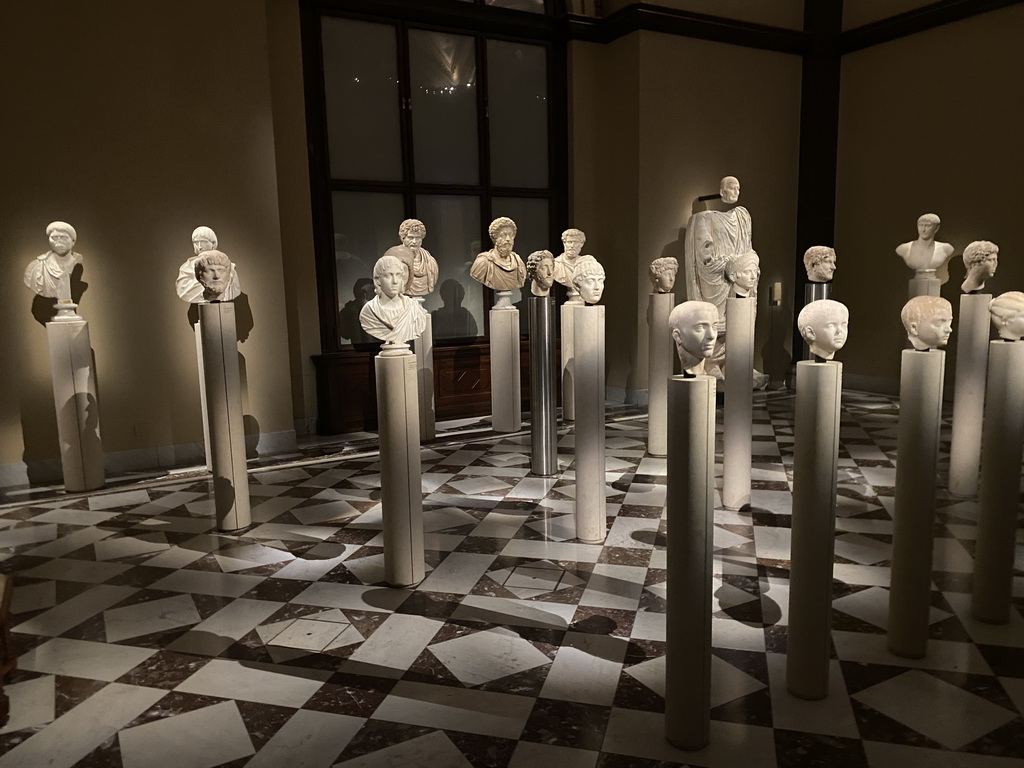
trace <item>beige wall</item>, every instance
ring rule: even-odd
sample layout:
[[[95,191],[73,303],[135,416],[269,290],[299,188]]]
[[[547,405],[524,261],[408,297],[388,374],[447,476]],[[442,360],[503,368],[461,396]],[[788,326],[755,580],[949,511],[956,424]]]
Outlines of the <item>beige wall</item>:
[[[847,303],[851,311],[851,334],[841,355],[848,374],[876,378],[893,386],[899,371],[899,353],[905,338],[899,318],[910,273],[893,251],[898,244],[916,238],[916,217],[932,211],[943,219],[938,239],[955,245],[950,281],[941,290],[957,310],[964,269],[961,254],[966,244],[975,239],[991,239],[1001,247],[1000,269],[990,287],[996,292],[1024,289],[1024,236],[1020,227],[1018,180],[1024,161],[1020,132],[1024,119],[1024,60],[1019,51],[1019,30],[1024,29],[1024,7],[1017,5],[847,55],[843,61],[837,191],[836,246],[839,258],[834,297]],[[952,372],[955,329],[946,371]]]
[[[102,433],[106,452],[149,452],[150,466],[175,460],[168,447],[202,441],[195,349],[185,304],[177,298],[172,284],[180,263],[191,254],[190,231],[199,224],[211,225],[238,268],[254,321],[249,337],[239,347],[247,385],[247,432],[264,434],[260,449],[287,445],[294,437],[285,291],[283,287],[282,238],[265,4],[248,0],[184,0],[156,5],[125,0],[5,3],[0,6],[0,27],[7,31],[0,52],[0,101],[4,106],[5,163],[0,195],[0,257],[6,277],[0,284],[0,366],[0,465],[57,457],[57,439],[43,328],[30,314],[33,295],[20,283],[25,264],[47,248],[43,227],[52,219],[65,219],[77,227],[88,287],[79,310],[89,321],[99,381]]]
[[[756,347],[759,367],[785,365],[787,350],[768,347],[772,313],[768,307],[768,285],[782,281],[785,299],[776,320],[791,323],[795,238],[801,65],[799,57],[642,31],[604,47],[574,42],[572,64],[573,221],[588,233],[588,247],[609,269],[608,308],[609,386],[632,392],[647,389],[647,304],[650,287],[646,270],[653,258],[672,255],[682,262],[684,231],[696,197],[717,192],[720,178],[728,173],[741,178],[741,202],[752,213],[754,245],[761,259],[762,272]],[[683,279],[679,279],[676,299],[683,301]]]
[[[653,0],[652,5],[710,15],[725,18],[798,30],[803,29],[804,0],[774,0],[770,2],[745,0]],[[601,4],[602,14],[608,15],[624,7],[635,4],[637,0],[603,0]]]

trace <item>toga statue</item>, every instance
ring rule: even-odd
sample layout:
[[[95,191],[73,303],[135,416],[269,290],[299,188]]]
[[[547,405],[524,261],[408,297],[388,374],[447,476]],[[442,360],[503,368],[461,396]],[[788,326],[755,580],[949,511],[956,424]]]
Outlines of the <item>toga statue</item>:
[[[50,245],[50,250],[34,259],[25,270],[24,277],[25,284],[38,295],[57,299],[57,304],[72,304],[71,289],[70,285],[72,273],[76,265],[82,263],[82,255],[71,250],[78,238],[75,230],[69,223],[54,221],[45,228]]]
[[[405,263],[409,270],[409,277],[403,293],[409,296],[425,296],[433,291],[438,277],[438,265],[436,259],[421,245],[426,235],[426,226],[418,219],[407,219],[400,224],[399,235],[402,243],[387,250],[384,255],[397,257]]]
[[[408,268],[402,260],[394,256],[384,255],[375,264],[373,274],[377,295],[363,306],[359,315],[360,324],[365,332],[391,345],[403,344],[421,335],[426,325],[426,313],[417,301],[402,294],[408,279]]]
[[[514,241],[517,231],[514,221],[506,217],[499,217],[490,224],[488,231],[494,245],[491,250],[480,253],[473,262],[470,271],[470,277],[497,292],[510,291],[523,287],[526,277],[526,268],[520,257],[513,251]]]

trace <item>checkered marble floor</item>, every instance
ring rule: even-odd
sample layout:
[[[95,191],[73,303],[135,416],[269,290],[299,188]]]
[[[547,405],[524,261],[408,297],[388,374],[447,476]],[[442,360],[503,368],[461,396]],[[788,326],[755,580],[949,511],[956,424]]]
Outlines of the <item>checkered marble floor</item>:
[[[633,768],[680,765],[726,768],[869,766],[876,768],[1020,768],[1024,759],[1024,546],[1019,546],[1012,622],[1005,626],[980,625],[968,616],[977,504],[938,496],[929,653],[921,660],[898,659],[885,646],[898,409],[887,397],[844,394],[835,557],[830,697],[820,702],[797,701],[784,690],[794,396],[776,391],[755,396],[753,502],[749,512],[716,511],[711,745],[694,754],[673,749],[663,738],[665,626],[665,460],[645,455],[642,417],[607,424],[607,540],[603,546],[574,542],[573,433],[559,433],[560,475],[550,479],[530,477],[528,436],[517,435],[422,450],[427,576],[414,590],[384,587],[378,464],[374,455],[257,471],[249,476],[254,526],[239,536],[214,531],[211,486],[203,479],[0,508],[0,571],[16,575],[12,626],[20,666],[2,689],[10,710],[0,729],[0,766],[100,766],[198,768],[213,766],[361,766]]]

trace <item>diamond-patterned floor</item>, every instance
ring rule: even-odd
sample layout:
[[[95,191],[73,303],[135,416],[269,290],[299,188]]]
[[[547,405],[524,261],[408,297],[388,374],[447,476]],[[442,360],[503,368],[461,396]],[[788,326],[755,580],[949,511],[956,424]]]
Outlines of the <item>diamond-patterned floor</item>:
[[[560,475],[550,479],[530,477],[528,435],[433,444],[422,451],[427,576],[414,590],[384,587],[378,457],[363,454],[251,473],[253,527],[239,537],[215,532],[209,482],[193,478],[71,498],[40,500],[0,508],[0,571],[15,575],[13,630],[20,666],[2,690],[9,709],[0,726],[0,767],[53,765],[198,768],[217,766],[428,766],[432,768],[651,768],[676,765],[722,767],[1020,768],[1024,759],[1024,535],[1019,535],[1013,618],[1007,626],[980,625],[968,612],[977,505],[939,494],[928,655],[921,660],[900,660],[885,649],[897,410],[890,398],[844,394],[833,593],[831,692],[823,702],[792,698],[785,689],[792,463],[792,394],[775,392],[755,395],[752,509],[739,512],[716,509],[711,745],[695,754],[677,751],[663,739],[666,583],[665,461],[644,454],[645,419],[620,419],[607,424],[607,540],[603,546],[575,542],[571,429],[559,434]]]

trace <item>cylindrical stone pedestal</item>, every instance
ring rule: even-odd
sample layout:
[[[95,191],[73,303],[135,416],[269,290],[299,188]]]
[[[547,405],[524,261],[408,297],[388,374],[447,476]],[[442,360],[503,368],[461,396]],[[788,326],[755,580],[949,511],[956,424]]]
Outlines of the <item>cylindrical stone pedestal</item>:
[[[385,579],[390,586],[410,586],[424,579],[424,538],[423,533],[418,393],[416,356],[410,353],[405,344],[387,344],[375,360],[381,476],[381,499],[383,522]]]
[[[75,315],[74,319],[50,321],[46,326],[63,477],[66,492],[78,492],[92,490],[103,487],[105,479],[95,376],[87,321]]]
[[[911,658],[921,658],[927,650],[935,505],[936,472],[941,416],[945,352],[941,350],[904,350],[902,354],[896,472],[893,544],[887,644],[893,654]]]
[[[832,282],[823,283],[813,282],[809,282],[804,285],[804,307],[814,301],[832,298]],[[806,342],[802,342],[803,353],[802,358],[809,361],[812,357],[809,346]]]
[[[560,375],[562,395],[562,413],[563,421],[573,421],[575,417],[574,386],[575,376],[573,358],[574,341],[573,310],[585,305],[574,290],[570,288],[570,296],[568,301],[563,304],[560,311],[561,329],[561,370]]]
[[[1006,623],[1010,617],[1020,487],[1022,450],[1024,438],[1024,341],[990,341],[983,433],[978,529],[975,557],[971,611],[975,618],[992,623]]]
[[[574,434],[576,501],[576,530],[578,540],[590,543],[604,542],[606,533],[605,458],[605,307],[601,305],[573,307],[574,339],[573,351],[575,376],[574,381],[574,394],[577,407]]]
[[[652,293],[649,297],[649,304],[647,317],[649,329],[648,340],[648,440],[647,451],[650,455],[660,457],[667,455],[668,432],[667,409],[667,399],[668,379],[672,374],[675,351],[668,320],[671,311],[675,305],[675,293]]]
[[[203,362],[201,319],[194,325],[195,344],[196,348],[201,411],[204,441],[204,455],[207,470],[212,472],[212,453],[209,422],[209,412],[206,391],[206,380]]]
[[[209,419],[215,507],[218,528],[223,531],[233,531],[248,527],[251,523],[242,408],[240,376],[238,361],[235,307],[232,302],[214,302],[199,304],[203,363]]]
[[[752,410],[755,299],[730,297],[727,301],[726,320],[727,325],[725,397],[724,408],[723,475],[722,503],[726,509],[738,510],[750,504],[752,440]]]
[[[528,301],[530,342],[531,470],[534,475],[549,476],[557,474],[557,454],[554,339],[555,328],[554,319],[555,299],[550,296],[529,296]]]
[[[980,463],[986,375],[989,345],[990,314],[988,310],[991,294],[965,294],[961,296],[957,335],[957,353],[948,490],[951,495],[963,498],[973,497],[977,494]]]
[[[418,403],[419,411],[420,441],[433,439],[436,435],[434,388],[432,321],[430,314],[425,312],[426,323],[423,331],[420,336],[412,341],[412,350],[417,361]],[[412,297],[422,306],[425,300],[424,296]]]
[[[520,322],[518,309],[490,309],[490,355],[492,427],[495,432],[515,432],[521,428],[520,356]]]
[[[787,688],[793,695],[807,699],[824,699],[828,691],[830,647],[832,586],[842,365],[836,361],[823,362],[800,361],[797,365],[794,440],[794,475],[791,540],[791,559],[787,656]]]
[[[940,296],[941,281],[936,277],[915,277],[908,280],[908,300],[918,296]]]
[[[708,375],[691,378],[672,376],[668,384],[668,441],[666,509],[667,519],[667,630],[665,697],[665,734],[668,741],[681,749],[696,750],[708,745],[710,723],[712,611],[713,595],[713,517],[716,380]]]

